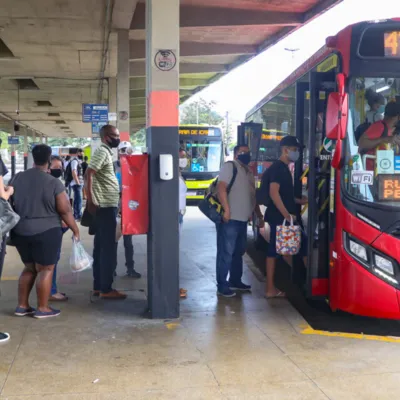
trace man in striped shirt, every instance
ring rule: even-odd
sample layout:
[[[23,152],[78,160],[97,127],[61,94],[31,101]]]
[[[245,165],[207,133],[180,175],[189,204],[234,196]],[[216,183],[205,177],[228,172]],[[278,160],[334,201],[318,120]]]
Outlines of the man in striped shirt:
[[[126,295],[117,291],[112,288],[115,267],[116,251],[115,241],[117,209],[119,201],[119,184],[114,171],[113,162],[113,155],[112,148],[117,148],[120,142],[118,129],[111,125],[101,127],[100,136],[102,143],[92,156],[85,175],[85,185],[87,189],[87,207],[89,212],[95,216],[95,231],[93,257],[94,295],[106,299],[125,299]]]

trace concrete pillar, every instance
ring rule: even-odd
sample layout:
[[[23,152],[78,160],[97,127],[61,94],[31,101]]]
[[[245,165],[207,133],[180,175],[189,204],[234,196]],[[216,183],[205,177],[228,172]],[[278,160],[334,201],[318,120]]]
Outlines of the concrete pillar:
[[[152,318],[179,318],[179,241],[178,218],[178,152],[179,138],[178,134],[179,110],[179,0],[146,0],[146,50],[147,144],[150,156],[149,186],[150,190],[150,230],[148,236],[148,293],[150,313]],[[159,170],[160,154],[169,154],[173,156],[173,178],[169,180],[161,180]]]
[[[28,131],[26,127],[24,134],[24,143],[23,147],[24,157],[24,170],[27,170],[28,164]]]
[[[129,97],[130,97],[129,74],[129,60],[130,56],[129,49],[129,30],[118,30],[118,46],[117,69],[116,112],[117,110],[117,128],[120,130],[121,140],[130,141],[130,128]]]

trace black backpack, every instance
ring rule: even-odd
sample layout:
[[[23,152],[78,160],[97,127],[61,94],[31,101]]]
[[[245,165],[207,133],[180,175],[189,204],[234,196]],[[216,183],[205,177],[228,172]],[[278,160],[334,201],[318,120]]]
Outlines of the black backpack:
[[[269,188],[270,190],[269,177],[269,173],[268,175],[269,167],[262,175],[260,187],[256,189],[256,200],[258,205],[261,205],[268,206],[270,201]]]
[[[66,168],[65,175],[65,186],[68,187],[70,187],[69,186],[73,180],[72,171],[72,161],[76,160],[78,162],[77,171],[78,177],[81,177],[82,175],[82,171],[81,173],[82,168],[77,158],[72,158],[68,164]]]
[[[355,137],[357,145],[361,137],[369,128],[372,124],[367,119],[366,121],[358,126],[355,132]],[[382,120],[378,122],[380,122],[384,125],[384,129],[382,137],[384,137],[388,136],[388,128],[386,123]]]

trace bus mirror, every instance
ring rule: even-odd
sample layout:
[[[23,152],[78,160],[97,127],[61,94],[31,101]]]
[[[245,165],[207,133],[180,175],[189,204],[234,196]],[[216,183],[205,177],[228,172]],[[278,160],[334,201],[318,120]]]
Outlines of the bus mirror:
[[[332,140],[345,139],[348,117],[348,95],[346,92],[342,97],[338,92],[334,92],[329,95],[327,105],[325,127],[326,125],[326,137]]]

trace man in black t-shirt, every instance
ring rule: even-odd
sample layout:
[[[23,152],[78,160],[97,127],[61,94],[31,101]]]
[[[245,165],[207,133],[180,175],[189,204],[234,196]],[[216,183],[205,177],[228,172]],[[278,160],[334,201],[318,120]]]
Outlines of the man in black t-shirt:
[[[300,153],[300,144],[294,136],[286,136],[281,140],[280,145],[281,155],[279,160],[275,161],[264,174],[262,185],[269,185],[269,199],[267,209],[265,215],[265,221],[270,225],[270,239],[268,248],[266,264],[267,273],[266,298],[285,297],[285,294],[277,289],[274,284],[274,275],[277,255],[276,250],[276,229],[278,225],[282,225],[284,220],[300,220],[300,215],[296,216],[296,205],[299,204],[303,205],[307,203],[307,198],[296,199],[294,193],[293,177],[289,169],[289,164],[298,160]],[[307,241],[306,236],[302,233],[301,247],[300,254],[306,257]],[[285,261],[292,265],[292,257],[285,257]]]

